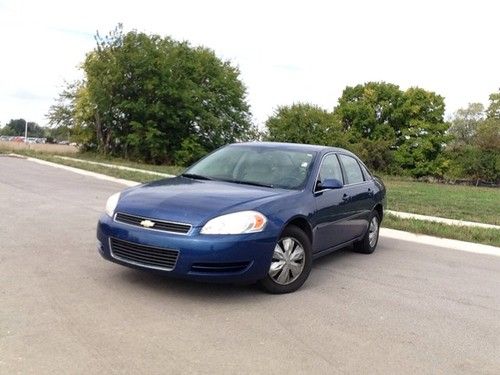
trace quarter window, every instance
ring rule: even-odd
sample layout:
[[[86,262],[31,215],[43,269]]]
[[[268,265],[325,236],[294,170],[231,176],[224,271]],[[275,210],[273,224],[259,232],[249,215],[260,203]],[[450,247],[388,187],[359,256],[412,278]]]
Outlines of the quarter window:
[[[358,163],[354,158],[349,156],[343,155],[339,155],[341,161],[344,168],[346,179],[346,184],[352,184],[362,182],[364,181],[362,172]]]
[[[343,183],[342,173],[339,162],[335,154],[329,154],[324,157],[320,170],[319,181],[323,181],[326,179],[336,179]]]
[[[363,172],[365,179],[366,180],[370,180],[371,176],[371,174],[365,166],[361,163],[360,164],[361,168]]]

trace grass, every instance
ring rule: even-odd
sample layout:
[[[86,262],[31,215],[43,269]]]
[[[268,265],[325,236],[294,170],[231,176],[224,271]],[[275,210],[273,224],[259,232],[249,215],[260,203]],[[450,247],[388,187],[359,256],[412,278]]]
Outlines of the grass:
[[[115,168],[85,163],[84,161],[79,161],[67,160],[59,158],[55,155],[47,153],[35,152],[28,150],[24,150],[22,151],[16,151],[17,154],[32,157],[60,164],[106,175],[118,178],[140,182],[148,182],[160,179],[160,176],[144,173],[117,169]],[[10,150],[6,151],[0,148],[0,153],[10,153]],[[131,166],[130,164],[125,166]]]
[[[97,165],[90,164],[83,162],[78,161],[66,160],[52,156],[48,156],[46,155],[42,156],[38,155],[37,157],[41,159],[53,162],[64,165],[86,170],[114,177],[143,183],[152,181],[157,180],[162,178],[161,176],[144,173],[133,171],[122,170],[114,168]]]
[[[388,228],[440,237],[478,243],[500,247],[500,230],[483,228],[459,226],[460,227],[438,223],[413,219],[406,219],[398,218],[393,215],[385,214],[382,226]]]
[[[92,161],[152,171],[163,173],[177,175],[186,168],[178,166],[154,165],[130,161],[125,159],[101,156],[91,153],[65,154],[58,153],[40,152],[32,150],[13,150],[0,147],[0,153],[7,153],[14,152],[21,155],[38,158],[60,164],[78,168],[119,178],[140,182],[146,182],[161,179],[161,176],[138,172],[122,170],[114,168],[85,163],[85,161]],[[81,162],[76,160],[65,160],[57,156],[64,156],[82,160]]]
[[[182,172],[185,168],[180,166],[164,165],[155,165],[131,161],[126,159],[101,155],[96,153],[86,152],[88,153],[79,153],[75,155],[66,155],[70,157],[90,161],[99,162],[140,169],[158,172],[163,173],[176,175]]]
[[[500,189],[492,188],[419,182],[410,179],[391,176],[382,177],[387,189],[388,209],[393,210],[454,219],[472,221],[500,225]]]

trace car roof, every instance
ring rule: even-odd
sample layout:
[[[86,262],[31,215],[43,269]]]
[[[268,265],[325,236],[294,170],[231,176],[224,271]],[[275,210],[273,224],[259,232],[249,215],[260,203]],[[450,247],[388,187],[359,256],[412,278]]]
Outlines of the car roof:
[[[251,142],[235,143],[230,146],[256,146],[264,148],[280,148],[286,150],[291,150],[309,152],[342,152],[353,155],[350,151],[340,148],[321,145],[300,144],[296,143],[274,142],[258,142]]]

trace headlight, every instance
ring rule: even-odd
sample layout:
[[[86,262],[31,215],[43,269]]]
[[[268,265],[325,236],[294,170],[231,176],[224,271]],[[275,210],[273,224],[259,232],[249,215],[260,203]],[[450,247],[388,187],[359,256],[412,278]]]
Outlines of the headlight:
[[[117,205],[120,197],[120,193],[115,193],[109,197],[106,204],[105,211],[108,216],[113,217],[114,212]]]
[[[267,218],[259,212],[253,211],[242,211],[217,217],[207,222],[201,230],[201,234],[239,234],[259,232],[263,230],[267,222]]]

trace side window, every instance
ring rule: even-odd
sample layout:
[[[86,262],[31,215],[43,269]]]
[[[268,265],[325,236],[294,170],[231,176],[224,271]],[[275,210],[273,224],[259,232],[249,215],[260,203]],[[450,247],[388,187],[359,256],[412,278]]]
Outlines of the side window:
[[[354,158],[349,156],[343,155],[339,155],[341,161],[344,168],[345,174],[347,179],[346,184],[352,184],[362,182],[364,181],[362,172],[358,163]]]
[[[319,177],[320,181],[324,181],[326,179],[336,179],[343,183],[342,173],[339,162],[335,154],[329,154],[324,157],[320,170]]]
[[[360,164],[361,168],[364,175],[365,176],[365,180],[370,180],[372,176],[371,174],[365,166],[361,163]]]

